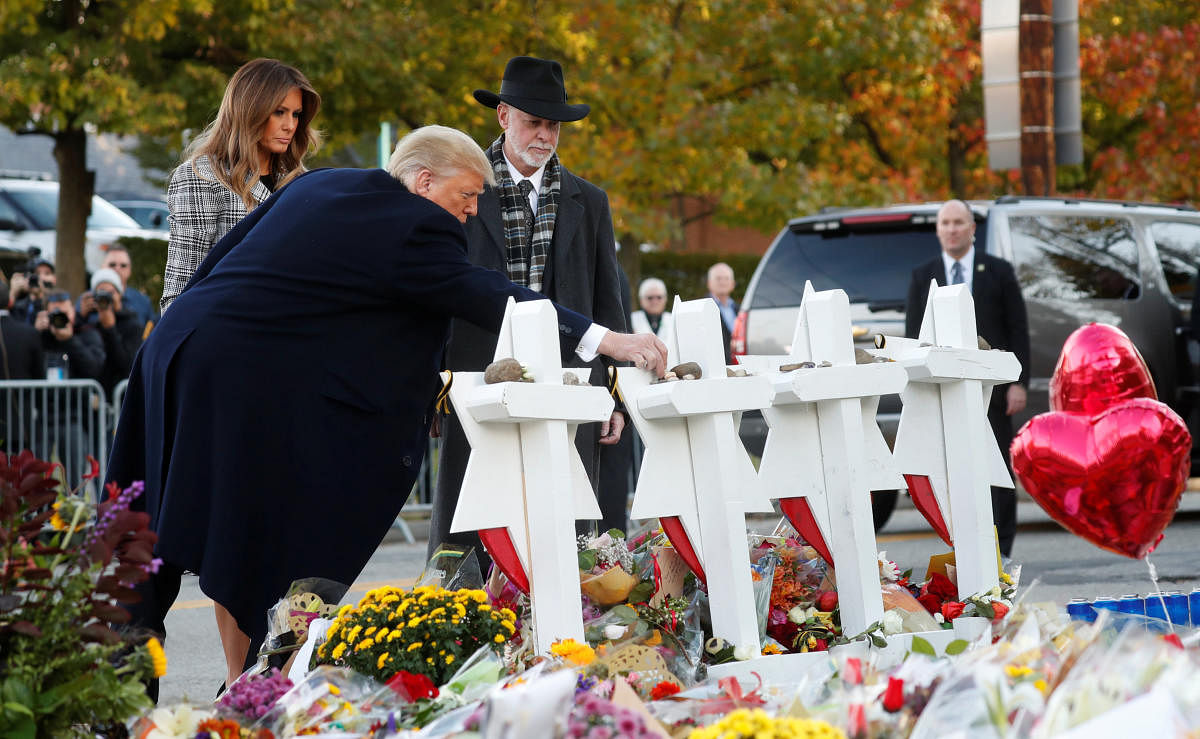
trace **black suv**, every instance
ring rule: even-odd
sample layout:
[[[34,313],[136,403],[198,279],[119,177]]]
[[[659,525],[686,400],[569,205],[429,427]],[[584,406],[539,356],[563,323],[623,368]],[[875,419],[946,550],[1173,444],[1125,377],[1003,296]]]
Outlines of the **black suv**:
[[[1200,212],[1186,207],[1062,198],[1005,197],[994,201],[970,203],[976,222],[976,247],[1013,263],[1028,310],[1032,363],[1028,409],[1014,420],[1016,429],[1032,415],[1046,411],[1048,384],[1064,340],[1077,328],[1091,321],[1117,325],[1130,336],[1150,367],[1160,397],[1187,421],[1196,439],[1200,425],[1194,417],[1198,353],[1190,332],[1191,304],[1200,254]],[[733,338],[734,354],[787,354],[805,281],[811,280],[816,290],[843,289],[849,295],[856,339],[867,349],[874,334],[903,335],[907,289],[913,268],[937,257],[936,216],[940,203],[865,209],[832,209],[791,221],[767,250],[749,284]],[[744,414],[741,435],[750,452],[761,455],[767,428],[759,413]],[[900,405],[898,395],[881,397],[878,421],[890,445],[894,438]],[[895,493],[875,493],[876,528],[883,526],[895,505]]]

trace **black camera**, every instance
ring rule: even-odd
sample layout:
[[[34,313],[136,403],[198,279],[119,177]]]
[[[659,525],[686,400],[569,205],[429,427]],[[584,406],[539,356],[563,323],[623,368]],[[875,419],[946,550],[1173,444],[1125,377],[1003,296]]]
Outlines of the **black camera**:
[[[50,324],[53,328],[61,330],[67,327],[70,323],[70,317],[64,311],[56,310],[49,313],[48,317]]]
[[[104,290],[97,290],[94,295],[96,304],[99,309],[107,309],[112,307],[113,303],[113,295],[110,291]]]

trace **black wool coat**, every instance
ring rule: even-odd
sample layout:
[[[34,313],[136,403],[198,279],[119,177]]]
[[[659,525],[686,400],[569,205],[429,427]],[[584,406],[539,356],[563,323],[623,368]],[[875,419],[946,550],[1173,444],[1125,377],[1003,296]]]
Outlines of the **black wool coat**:
[[[155,554],[171,565],[198,573],[201,590],[229,610],[255,645],[266,629],[265,612],[296,578],[318,576],[352,584],[408,497],[421,464],[451,316],[498,331],[507,299],[528,300],[543,297],[467,261],[463,226],[435,203],[412,194],[384,171],[336,169],[311,172],[280,190],[216,244],[179,298],[172,305],[136,357],[111,457],[109,477],[124,485],[143,478],[147,486],[141,502],[159,538]],[[569,356],[591,322],[584,316],[559,308],[561,348]]]

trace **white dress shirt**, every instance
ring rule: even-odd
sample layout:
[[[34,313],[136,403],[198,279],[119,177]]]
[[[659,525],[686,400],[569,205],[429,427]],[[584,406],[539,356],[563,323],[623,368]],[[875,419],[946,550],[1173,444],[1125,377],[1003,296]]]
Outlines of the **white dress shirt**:
[[[967,287],[968,291],[973,292],[974,257],[975,253],[973,244],[964,256],[957,261],[962,264],[963,272],[963,282]],[[955,260],[948,255],[943,251],[942,256],[945,272],[946,280],[945,285],[953,285],[952,271]]]

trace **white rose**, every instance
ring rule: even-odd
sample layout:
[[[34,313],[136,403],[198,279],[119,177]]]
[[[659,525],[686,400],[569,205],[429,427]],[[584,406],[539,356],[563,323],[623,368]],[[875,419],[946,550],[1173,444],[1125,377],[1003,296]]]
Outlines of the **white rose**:
[[[900,614],[897,610],[893,609],[884,613],[882,620],[883,632],[890,635],[900,633],[903,629],[903,620]]]
[[[806,619],[806,613],[804,608],[800,606],[796,606],[788,611],[787,616],[790,621],[797,624],[803,623]]]
[[[758,650],[751,646],[745,645],[735,647],[733,654],[735,660],[742,661],[748,660],[760,654]]]
[[[617,624],[610,624],[604,627],[604,635],[607,640],[616,640],[623,636],[626,630],[624,626]]]
[[[944,624],[945,620],[943,616],[939,611],[933,615],[935,621],[939,624]]]

